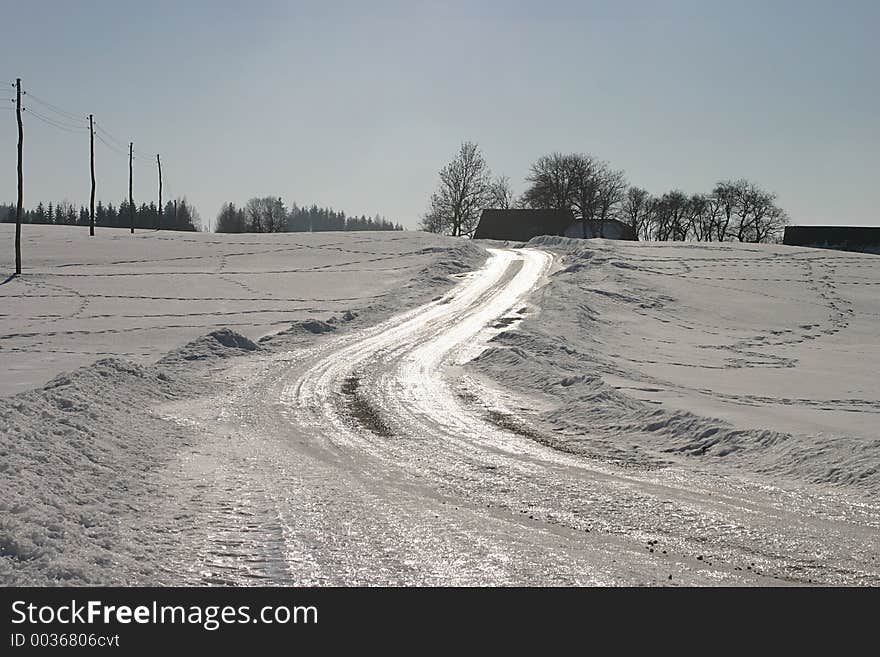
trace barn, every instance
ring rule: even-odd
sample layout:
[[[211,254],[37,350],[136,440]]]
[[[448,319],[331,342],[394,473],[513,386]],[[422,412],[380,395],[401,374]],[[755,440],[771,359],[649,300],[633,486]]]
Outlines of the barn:
[[[880,227],[812,226],[787,226],[784,233],[783,244],[788,245],[862,252],[880,254]]]
[[[539,235],[554,235],[581,238],[603,237],[610,239],[622,239],[631,240],[635,239],[632,229],[627,225],[619,221],[611,219],[586,223],[575,219],[571,210],[533,209],[484,209],[474,235],[474,239],[493,239],[525,242]]]

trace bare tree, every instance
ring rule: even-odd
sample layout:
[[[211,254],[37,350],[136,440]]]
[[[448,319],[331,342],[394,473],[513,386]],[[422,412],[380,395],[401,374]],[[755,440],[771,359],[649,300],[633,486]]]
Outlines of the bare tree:
[[[602,222],[613,217],[617,208],[624,199],[628,185],[623,170],[611,170],[607,163],[603,163],[597,172],[598,184],[598,217],[594,217]]]
[[[477,144],[472,142],[464,142],[461,146],[458,155],[439,172],[440,181],[437,190],[433,193],[429,210],[423,217],[421,227],[425,230],[458,236],[471,235],[475,229],[482,209],[491,205],[494,197],[494,187],[490,170]]]
[[[713,190],[712,195],[719,207],[720,216],[716,225],[715,238],[719,241],[726,241],[729,235],[730,226],[737,203],[737,188],[742,185],[744,181],[730,182],[732,181],[723,181],[716,184]]]
[[[601,214],[601,209],[603,205],[603,186],[604,164],[587,155],[580,154],[572,156],[575,175],[575,186],[571,206],[572,211],[576,218],[580,220],[584,238],[601,233],[596,224],[596,220]]]
[[[782,217],[780,209],[775,206],[776,195],[772,193],[762,189],[753,183],[742,179],[735,184],[734,192],[735,200],[734,211],[736,223],[736,239],[741,242],[762,242],[767,240],[772,232],[779,229],[774,227]]]
[[[571,209],[574,204],[578,188],[584,178],[587,165],[592,159],[585,155],[553,153],[541,157],[531,165],[530,172],[526,179],[529,186],[523,195],[523,202],[527,207],[539,209]]]
[[[287,227],[287,212],[281,198],[269,196],[267,197],[256,197],[249,200],[244,209],[249,231],[262,233],[285,232]]]
[[[788,220],[787,213],[776,205],[776,195],[759,187],[754,183],[744,179],[733,181],[723,181],[716,184],[711,197],[717,206],[717,215],[715,221],[715,237],[720,241],[735,239],[741,242],[768,242],[777,240]]]
[[[516,200],[510,184],[508,176],[499,176],[494,181],[492,185],[492,207],[499,209],[509,209],[515,206]]]
[[[655,238],[659,241],[675,240],[680,241],[687,240],[689,199],[681,190],[674,190],[664,194],[655,205]]]
[[[661,199],[650,195],[645,204],[645,215],[642,226],[642,234],[641,239],[646,241],[658,239],[657,234],[659,231],[659,225],[661,214]]]
[[[444,233],[445,222],[439,209],[434,208],[432,203],[432,208],[426,213],[423,216],[420,223],[420,229],[427,232],[436,233]]]
[[[776,194],[759,190],[755,190],[752,203],[751,235],[755,243],[776,242],[788,221],[787,213],[776,205]]]
[[[697,241],[706,242],[713,240],[720,215],[720,205],[716,198],[702,194],[694,194],[689,198],[686,213],[687,232]]]
[[[646,239],[646,234],[645,230],[650,214],[650,205],[651,198],[647,190],[633,186],[628,189],[623,199],[619,214],[623,222],[630,226],[634,234],[637,239]]]
[[[754,241],[751,239],[752,215],[755,204],[761,201],[757,195],[757,191],[751,183],[743,180],[737,183],[735,189],[735,204],[734,208],[737,222],[736,229],[736,238],[739,242]]]
[[[601,234],[601,226],[604,221],[613,217],[627,190],[627,184],[623,172],[611,169],[608,165],[587,154],[567,154],[554,153],[540,157],[532,166],[527,179],[529,186],[523,196],[524,203],[527,207],[549,209],[569,209],[582,224],[584,236]]]

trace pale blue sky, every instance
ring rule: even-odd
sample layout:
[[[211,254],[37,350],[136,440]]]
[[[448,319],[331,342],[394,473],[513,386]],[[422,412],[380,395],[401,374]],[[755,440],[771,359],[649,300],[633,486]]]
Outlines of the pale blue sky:
[[[205,218],[213,218],[223,201],[273,194],[302,203],[315,202],[351,212],[380,213],[415,228],[435,184],[437,171],[466,139],[478,141],[495,173],[508,175],[519,193],[532,160],[554,150],[588,152],[626,170],[630,181],[658,194],[676,186],[688,192],[708,191],[718,179],[748,177],[776,192],[795,223],[878,224],[876,200],[880,168],[880,1],[735,1],[455,2],[250,2],[158,1],[58,2],[0,0],[0,80],[7,84],[19,76],[35,96],[73,112],[89,114],[120,139],[149,154],[162,153],[168,194],[187,194]],[[30,117],[26,126],[26,205],[49,199],[88,203],[88,137],[51,128]],[[116,203],[127,195],[127,161],[97,144],[98,196]],[[13,111],[0,111],[0,199],[15,201],[15,128]],[[135,195],[137,202],[156,198],[154,161],[136,162]]]

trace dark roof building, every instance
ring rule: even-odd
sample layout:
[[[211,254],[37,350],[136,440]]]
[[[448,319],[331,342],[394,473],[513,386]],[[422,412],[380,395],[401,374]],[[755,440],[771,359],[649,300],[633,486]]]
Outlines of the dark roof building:
[[[588,222],[585,229],[583,222],[575,220],[571,210],[529,209],[484,209],[473,237],[477,239],[494,239],[526,242],[534,237],[542,235],[550,235],[576,237],[604,237],[612,239],[635,239],[630,227],[618,221],[611,219],[600,222]]]
[[[880,227],[812,226],[787,226],[784,233],[783,244],[788,245],[851,251],[855,251],[880,254]]]
[[[484,209],[474,235],[474,239],[489,239],[519,241],[527,241],[534,237],[541,235],[561,235],[570,224],[574,223],[574,218],[570,210],[499,209]]]

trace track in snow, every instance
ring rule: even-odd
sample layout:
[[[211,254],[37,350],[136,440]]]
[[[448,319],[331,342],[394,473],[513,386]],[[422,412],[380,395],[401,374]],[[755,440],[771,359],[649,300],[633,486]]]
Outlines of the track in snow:
[[[877,509],[766,487],[723,475],[670,469],[652,472],[628,471],[552,450],[518,427],[515,410],[506,407],[501,393],[468,376],[460,366],[478,354],[494,334],[515,320],[552,266],[552,255],[536,249],[492,249],[487,264],[442,298],[363,331],[324,339],[312,349],[248,358],[228,368],[229,393],[169,407],[166,414],[201,429],[206,436],[193,453],[164,474],[178,493],[152,516],[181,534],[164,567],[171,582],[243,584],[672,584],[820,582],[877,584]],[[184,510],[186,529],[169,520]]]
[[[408,438],[433,439],[441,432],[447,444],[463,444],[465,449],[471,449],[465,438],[500,433],[467,410],[446,373],[477,355],[489,338],[500,330],[492,325],[500,318],[522,307],[531,292],[546,274],[553,258],[544,251],[525,249],[517,251],[492,249],[490,258],[484,269],[466,277],[461,286],[448,295],[422,308],[395,318],[368,331],[351,337],[345,345],[334,349],[332,355],[319,361],[284,389],[282,400],[288,407],[291,421],[332,437],[334,443],[363,447],[379,455],[383,455],[388,447],[368,434],[377,434],[381,439],[396,435]]]

